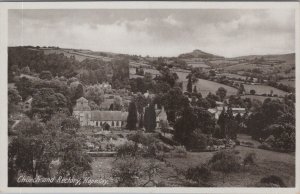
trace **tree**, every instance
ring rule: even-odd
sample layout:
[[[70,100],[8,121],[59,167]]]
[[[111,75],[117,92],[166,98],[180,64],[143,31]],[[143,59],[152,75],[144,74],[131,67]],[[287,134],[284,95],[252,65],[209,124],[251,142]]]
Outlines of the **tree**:
[[[84,96],[84,89],[82,85],[83,84],[78,84],[76,88],[75,93],[73,99],[74,104],[78,98],[79,100],[79,98]]]
[[[29,137],[39,135],[43,133],[44,128],[44,124],[40,122],[37,120],[30,120],[30,119],[25,117],[25,118],[20,121],[15,127],[15,129],[18,133],[24,135],[22,136]]]
[[[197,93],[196,94],[198,93],[196,85],[195,85],[193,89],[193,93]]]
[[[250,92],[251,95],[255,95],[256,91],[253,89],[251,89]]]
[[[61,124],[62,130],[67,132],[68,131],[72,131],[77,132],[77,131],[80,127],[80,125],[79,120],[73,117],[68,117],[64,119]]]
[[[39,76],[40,80],[41,79],[51,80],[52,79],[52,75],[50,71],[42,71]]]
[[[225,99],[227,91],[225,88],[221,87],[217,89],[219,90],[216,91],[216,95],[219,96],[221,101],[223,101]]]
[[[220,127],[220,131],[216,131],[215,137],[220,138],[225,138],[226,133],[225,132],[226,128],[225,130],[226,126],[226,119],[227,115],[226,114],[225,109],[224,107],[220,115],[219,116],[217,123]]]
[[[165,107],[169,123],[175,123],[176,116],[181,114],[184,109],[189,106],[189,102],[188,98],[184,95],[183,94],[181,89],[177,87],[171,89],[163,96],[161,104]]]
[[[113,110],[115,110],[120,111],[122,108],[122,98],[118,96],[115,96],[114,99],[113,106]]]
[[[139,124],[142,124],[138,127],[142,128],[143,126],[144,112],[144,108],[147,104],[147,100],[143,94],[139,93],[134,97],[134,100],[136,107],[138,115],[138,118]]]
[[[137,109],[135,103],[132,101],[129,105],[128,111],[127,124],[127,129],[131,130],[135,130],[136,129],[137,121]]]
[[[47,152],[45,152],[46,148],[46,142],[45,144],[41,136],[26,136],[28,137],[20,136],[16,137],[9,145],[8,152],[9,172],[10,180],[9,184],[16,184],[16,180],[13,179],[18,171],[25,173],[29,175],[34,179],[38,173],[39,174],[45,177],[49,177],[48,172],[49,165],[51,161],[51,155]]]
[[[57,93],[54,92],[53,89],[47,88],[40,88],[33,96],[32,105],[31,116],[37,116],[43,120],[44,121],[46,121],[50,119],[53,114],[60,111],[64,112],[68,112],[67,101],[67,100],[63,94]]]
[[[174,134],[174,139],[179,142],[183,145],[188,146],[189,144],[191,135],[196,128],[197,125],[196,120],[197,122],[197,118],[196,116],[193,112],[192,108],[188,107],[186,107],[183,111],[182,116],[176,120],[176,122],[174,126],[175,133]]]
[[[151,104],[147,107],[146,107],[145,111],[144,120],[144,124],[147,131],[154,131],[156,127],[156,115],[155,108],[153,104]]]
[[[219,101],[220,100],[219,96],[215,95],[210,92],[209,93],[206,97],[205,99],[209,102],[210,106],[210,108],[215,108],[216,106],[216,101]]]
[[[8,90],[8,113],[10,114],[14,112],[19,108],[19,104],[22,100],[22,98],[19,94],[18,90],[9,87]]]
[[[187,92],[192,93],[193,88],[192,87],[192,83],[191,76],[189,76],[187,86]]]
[[[94,101],[97,105],[100,105],[104,100],[104,92],[101,88],[96,85],[92,86],[87,87],[85,95],[86,99],[90,101]],[[81,87],[79,86],[80,88],[78,92],[81,93]],[[83,94],[78,94],[78,96],[83,96]]]
[[[224,184],[225,180],[226,175],[232,172],[236,172],[239,171],[240,167],[239,158],[233,151],[220,151],[213,155],[213,156],[209,161],[209,163],[211,166],[213,170],[222,172],[223,174],[223,182]]]
[[[58,170],[58,176],[69,177],[77,178],[81,178],[84,176],[88,177],[92,175],[92,168],[91,166],[92,158],[83,150],[82,143],[79,139],[75,138],[71,138],[68,134],[63,133],[61,138],[60,141],[63,140],[63,142],[60,142],[61,148],[61,152],[65,153],[61,156],[61,163]]]

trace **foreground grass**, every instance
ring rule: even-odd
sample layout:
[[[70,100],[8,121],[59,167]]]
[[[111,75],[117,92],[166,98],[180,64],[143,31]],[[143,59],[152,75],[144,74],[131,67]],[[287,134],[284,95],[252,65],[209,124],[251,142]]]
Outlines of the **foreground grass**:
[[[224,183],[223,180],[223,175],[218,172],[213,172],[208,184],[214,187],[248,187],[255,186],[264,176],[275,175],[281,177],[282,179],[288,187],[295,187],[295,154],[283,153],[259,149],[257,148],[260,143],[251,139],[251,137],[247,135],[239,134],[237,138],[241,141],[245,141],[253,143],[254,147],[253,148],[249,147],[237,146],[234,149],[241,158],[241,162],[247,153],[252,152],[256,153],[256,165],[243,167],[241,171],[237,173],[232,173],[226,176]],[[186,186],[184,177],[182,173],[186,171],[189,167],[194,167],[200,164],[204,164],[211,159],[215,152],[188,152],[186,157],[169,157],[165,158],[165,162],[160,162],[162,169],[158,174],[157,179],[163,186],[175,187]],[[105,179],[111,177],[112,164],[115,159],[111,157],[98,157],[100,158],[95,158],[92,164],[93,174],[93,178],[103,178]],[[147,164],[149,159],[143,159],[143,163]],[[112,184],[107,186],[113,186]]]

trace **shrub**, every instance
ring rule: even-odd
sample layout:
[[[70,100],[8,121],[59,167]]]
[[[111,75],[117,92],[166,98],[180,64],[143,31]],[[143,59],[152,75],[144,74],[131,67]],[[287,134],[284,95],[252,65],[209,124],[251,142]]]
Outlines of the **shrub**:
[[[117,148],[117,157],[121,157],[130,156],[134,157],[139,155],[139,150],[138,145],[132,142],[126,142],[126,143],[122,145]]]
[[[128,135],[128,140],[130,140],[134,142],[142,144],[147,146],[152,144],[158,141],[157,139],[150,134],[147,134],[143,132],[139,131],[140,132],[137,132],[133,134]]]
[[[174,146],[174,150],[171,151],[171,155],[175,156],[173,157],[179,157],[177,156],[181,157],[185,157],[187,156],[187,152],[184,146]]]
[[[189,150],[198,151],[204,150],[207,146],[208,142],[208,139],[205,134],[201,133],[201,131],[197,130],[195,131],[194,131],[190,137],[189,143],[188,144],[188,148]]]
[[[281,187],[286,187],[285,183],[283,181],[280,177],[274,175],[270,175],[270,176],[265,177],[260,180],[260,183],[265,184],[273,184],[277,185]]]
[[[201,186],[205,185],[205,182],[207,182],[211,175],[211,170],[208,165],[204,165],[206,164],[199,166],[190,168],[187,170],[185,175],[186,179],[191,180],[197,182],[198,187],[199,186]]]
[[[252,152],[248,153],[247,153],[243,161],[244,166],[247,165],[254,165],[255,163],[256,157],[256,153]]]
[[[230,173],[239,171],[240,169],[239,157],[232,151],[228,151],[225,150],[221,151],[220,151],[213,155],[214,156],[210,159],[209,163],[211,166],[213,170],[222,172],[224,176],[223,177],[223,182],[225,182],[225,176]]]
[[[142,166],[140,160],[141,159],[129,157],[124,157],[126,158],[119,159],[115,161],[114,160],[112,171],[112,176],[118,187],[119,186],[130,187],[137,186],[138,182],[138,180],[142,175],[141,176],[142,169],[141,171]]]

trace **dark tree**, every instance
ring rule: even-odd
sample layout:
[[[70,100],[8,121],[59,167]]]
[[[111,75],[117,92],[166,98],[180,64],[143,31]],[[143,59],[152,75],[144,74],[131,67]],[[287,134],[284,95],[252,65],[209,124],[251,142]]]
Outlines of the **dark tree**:
[[[132,100],[132,102],[130,102],[128,110],[127,125],[127,129],[132,130],[136,130],[137,120],[137,109],[135,104]]]
[[[187,92],[192,93],[193,88],[192,87],[192,83],[191,76],[189,76],[187,86]]]
[[[252,89],[251,88],[250,93],[251,95],[255,95],[256,91]]]
[[[225,88],[221,87],[217,89],[219,90],[216,91],[216,95],[219,96],[221,101],[223,101],[225,99],[227,91]]]
[[[193,93],[198,93],[197,88],[198,87],[194,86],[193,91]]]
[[[196,120],[197,122],[197,118],[196,116],[193,112],[192,108],[188,107],[187,107],[183,110],[182,115],[180,118],[176,120],[176,122],[174,126],[175,132],[174,136],[175,140],[186,146],[190,145],[189,144],[189,139],[194,130],[196,129],[197,125]]]
[[[147,131],[154,131],[156,127],[156,115],[155,108],[153,104],[151,104],[146,108],[145,113],[144,119],[145,123],[145,127]]]

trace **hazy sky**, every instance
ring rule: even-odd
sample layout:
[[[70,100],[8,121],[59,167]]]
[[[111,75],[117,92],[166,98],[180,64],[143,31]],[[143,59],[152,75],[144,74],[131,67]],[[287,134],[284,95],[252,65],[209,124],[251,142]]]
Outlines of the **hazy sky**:
[[[129,54],[134,54],[156,56],[172,56],[198,49],[211,53],[228,57],[255,54],[278,54],[295,52],[295,23],[294,10],[281,9],[265,10],[251,10],[199,9],[185,10],[181,9],[173,10],[107,10],[100,9],[96,10],[9,10],[9,46],[31,45],[36,46],[57,46],[65,48],[73,48],[90,49],[96,51],[105,51]]]

